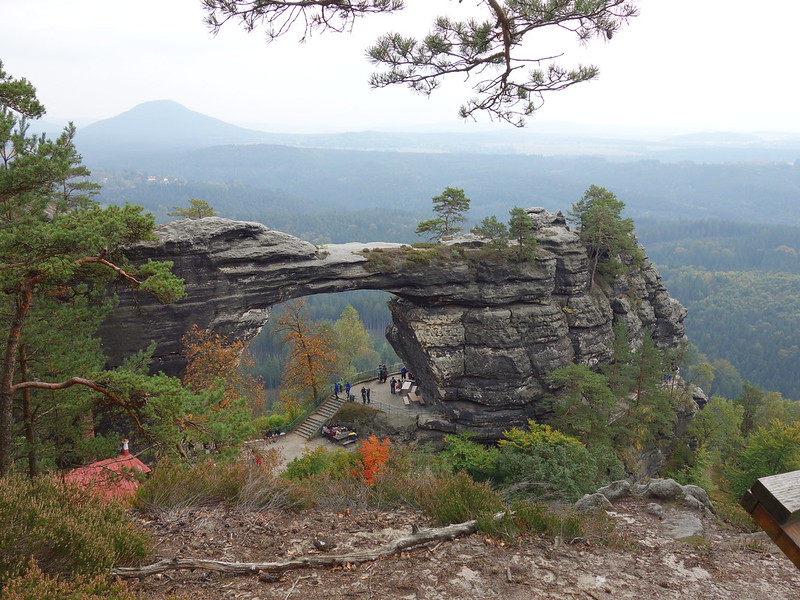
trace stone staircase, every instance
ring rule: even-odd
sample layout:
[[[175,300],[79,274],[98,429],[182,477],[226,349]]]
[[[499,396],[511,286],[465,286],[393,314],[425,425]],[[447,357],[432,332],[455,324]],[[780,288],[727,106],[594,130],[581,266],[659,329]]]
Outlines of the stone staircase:
[[[323,424],[333,416],[345,402],[344,394],[338,398],[332,396],[323,401],[314,412],[309,415],[293,432],[298,434],[304,439],[308,440],[315,435],[318,435]]]

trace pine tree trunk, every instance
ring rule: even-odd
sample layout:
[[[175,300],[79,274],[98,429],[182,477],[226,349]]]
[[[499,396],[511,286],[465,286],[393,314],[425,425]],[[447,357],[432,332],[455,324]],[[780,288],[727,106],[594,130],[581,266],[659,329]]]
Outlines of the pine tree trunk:
[[[33,288],[38,282],[29,280],[20,285],[19,294],[16,300],[16,307],[7,338],[0,380],[0,477],[4,476],[10,471],[13,461],[13,393],[12,389],[20,338],[25,319],[30,308],[33,292]]]
[[[35,478],[38,474],[38,459],[36,451],[36,442],[34,422],[34,417],[31,404],[31,392],[30,388],[25,388],[22,393],[23,416],[25,437],[28,448],[27,454],[29,475],[31,479]],[[20,373],[23,381],[28,381],[27,357],[24,343],[19,347],[19,359]]]

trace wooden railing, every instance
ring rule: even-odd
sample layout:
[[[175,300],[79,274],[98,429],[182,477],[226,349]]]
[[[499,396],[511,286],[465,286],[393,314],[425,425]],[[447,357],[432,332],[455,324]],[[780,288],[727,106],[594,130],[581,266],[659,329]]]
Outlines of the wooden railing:
[[[745,493],[741,503],[759,525],[800,570],[800,470],[792,472],[761,478]]]

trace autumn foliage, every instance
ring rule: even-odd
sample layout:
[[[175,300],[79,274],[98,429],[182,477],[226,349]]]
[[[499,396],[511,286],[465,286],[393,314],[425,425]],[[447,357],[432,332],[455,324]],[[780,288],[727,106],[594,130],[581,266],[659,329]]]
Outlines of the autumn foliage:
[[[358,450],[363,467],[361,475],[366,482],[371,485],[374,484],[375,477],[389,459],[391,451],[389,438],[379,441],[375,435],[372,435],[362,443]]]
[[[219,408],[227,407],[237,398],[247,398],[254,408],[261,404],[263,397],[263,383],[260,378],[248,374],[245,369],[250,366],[252,361],[244,351],[244,343],[236,341],[230,341],[224,336],[206,329],[201,329],[195,324],[183,337],[183,354],[187,361],[187,366],[182,382],[196,392],[217,387],[221,384],[225,391]]]
[[[312,401],[318,400],[329,388],[327,382],[336,369],[337,360],[334,337],[330,329],[311,320],[304,302],[300,299],[285,304],[283,313],[277,317],[277,330],[281,335],[281,341],[289,348],[289,356],[283,372],[282,379],[285,386],[302,394],[309,393]]]

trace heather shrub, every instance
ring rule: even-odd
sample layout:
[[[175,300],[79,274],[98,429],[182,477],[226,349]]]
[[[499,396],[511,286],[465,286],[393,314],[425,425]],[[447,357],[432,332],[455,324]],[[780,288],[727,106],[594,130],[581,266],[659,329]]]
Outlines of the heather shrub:
[[[474,519],[481,521],[491,520],[494,514],[504,510],[502,497],[486,483],[476,482],[466,473],[459,472],[454,474],[447,474],[436,477],[429,477],[420,482],[417,491],[416,505],[435,522],[443,525],[462,522]]]
[[[113,580],[106,576],[90,576],[80,575],[72,579],[65,579],[46,575],[33,561],[23,574],[8,581],[1,597],[5,600],[148,600],[145,596],[129,590],[123,581]],[[161,600],[188,600],[188,596],[169,594]]]
[[[606,533],[614,526],[608,519],[594,515],[586,515],[578,514],[565,510],[554,510],[541,503],[534,503],[524,500],[519,500],[513,504],[512,509],[515,528],[520,533],[531,535],[542,534],[555,538],[560,537],[568,541],[585,535],[591,532],[593,538]]]
[[[48,575],[41,570],[34,561],[27,568],[25,573],[7,581],[2,597],[6,600],[144,600],[143,596],[128,590],[124,583],[112,580],[106,576],[77,576],[74,580],[62,579]],[[164,600],[172,599],[177,600],[173,595]]]
[[[46,476],[31,480],[15,473],[0,479],[0,582],[18,574],[32,558],[46,574],[98,574],[108,571],[111,567],[133,563],[148,554],[151,544],[150,537],[135,528],[121,505],[97,497],[89,491],[69,487]]]
[[[419,483],[425,477],[425,469],[420,470],[416,459],[420,456],[420,452],[414,452],[402,446],[393,446],[386,461],[380,470],[375,474],[373,482],[369,488],[367,497],[370,506],[381,509],[391,509],[403,505],[410,504],[416,496],[416,490]]]
[[[300,508],[318,508],[333,511],[342,511],[347,508],[358,509],[368,508],[368,487],[360,478],[353,474],[342,477],[333,477],[330,473],[323,471],[305,476],[301,479],[291,482],[291,493]]]
[[[210,460],[196,465],[181,464],[163,461],[156,466],[147,482],[137,490],[134,507],[144,512],[151,513],[224,503],[245,510],[265,510],[271,508],[283,508],[289,506],[292,502],[284,484],[274,473],[275,455],[271,454],[262,459],[260,464],[242,461],[230,464],[217,464]]]

